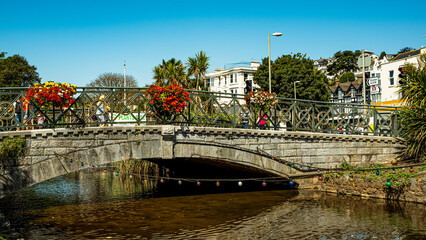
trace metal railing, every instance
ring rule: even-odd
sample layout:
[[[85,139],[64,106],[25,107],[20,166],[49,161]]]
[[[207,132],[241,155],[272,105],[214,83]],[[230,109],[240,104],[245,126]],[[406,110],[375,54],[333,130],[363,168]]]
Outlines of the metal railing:
[[[286,131],[305,131],[327,133],[356,134],[394,136],[400,135],[401,127],[398,121],[398,114],[402,107],[366,105],[345,103],[335,103],[305,100],[299,100],[279,98],[278,104],[266,113],[254,113],[245,106],[244,96],[237,94],[197,91],[189,89],[190,99],[184,113],[168,124],[191,126],[206,126],[230,128],[267,129]],[[21,129],[56,128],[60,127],[71,128],[105,125],[112,126],[126,124],[141,125],[160,124],[154,116],[146,94],[147,88],[107,88],[79,87],[75,96],[76,102],[67,108],[59,106],[47,109],[41,108],[30,104],[29,113],[20,112],[20,122],[16,117],[14,104],[17,99],[25,96],[28,88],[0,88],[0,131],[9,131]],[[103,101],[98,101],[101,94],[105,97]],[[102,103],[107,108],[105,112],[101,107]],[[98,121],[103,117],[104,121]]]

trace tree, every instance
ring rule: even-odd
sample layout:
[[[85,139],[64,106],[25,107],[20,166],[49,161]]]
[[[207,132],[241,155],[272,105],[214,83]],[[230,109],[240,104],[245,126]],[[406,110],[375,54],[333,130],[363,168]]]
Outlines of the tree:
[[[208,64],[209,58],[204,51],[200,51],[200,52],[196,54],[195,58],[189,57],[188,58],[187,64],[189,68],[188,69],[188,75],[193,75],[196,79],[196,88],[194,89],[199,90],[200,88],[200,81],[203,81],[204,88],[208,87],[206,81],[205,76],[206,72],[209,66],[209,62]]]
[[[345,73],[345,72],[354,71],[358,69],[357,61],[359,56],[361,55],[361,51],[357,50],[354,52],[348,50],[343,52],[339,51],[334,54],[335,61],[330,65],[327,67],[327,71],[332,75],[339,75]]]
[[[138,87],[137,83],[135,79],[132,75],[126,75],[126,81],[125,86],[124,85],[124,75],[119,73],[102,73],[104,74],[100,74],[97,78],[87,85],[89,87],[134,87]],[[124,99],[124,93],[122,90],[118,90],[117,96],[122,99]],[[100,97],[101,93],[97,94],[95,94],[91,97],[97,98]],[[126,95],[126,99],[130,99],[132,95],[130,93]]]
[[[398,53],[398,54],[408,52],[412,50],[413,50],[415,49],[410,47],[406,47],[401,49],[400,49]]]
[[[352,82],[356,80],[355,77],[354,73],[352,72],[346,72],[340,76],[339,82],[341,83],[348,82]]]
[[[134,77],[130,75],[126,75],[126,81],[125,86],[124,85],[124,76],[123,74],[115,73],[102,73],[104,74],[100,74],[97,78],[87,85],[89,87],[137,87],[138,86],[136,81]]]
[[[0,52],[0,87],[28,87],[36,83],[40,83],[41,79],[39,75],[35,66],[29,64],[27,60],[23,57],[19,55],[15,55],[5,58],[6,52]]]
[[[402,137],[407,141],[407,147],[404,152],[405,156],[417,158],[420,161],[425,160],[426,152],[426,66],[426,53],[419,58],[419,68],[415,68],[412,64],[404,64],[404,70],[407,69],[405,78],[401,80],[400,90],[397,92],[402,93],[406,108],[402,109],[399,120],[400,120],[402,127]]]
[[[278,97],[290,98],[294,98],[294,82],[299,81],[301,82],[296,84],[297,92],[297,99],[303,99],[326,101],[329,99],[329,94],[327,90],[327,79],[324,73],[314,69],[313,61],[305,57],[307,56],[300,53],[292,55],[283,55],[274,61],[271,66],[271,80],[272,92],[276,92]],[[269,89],[268,58],[264,58],[261,64],[255,73],[253,78],[254,82],[260,86],[262,90],[266,91]]]
[[[175,83],[181,87],[186,88],[187,86],[187,78],[186,67],[184,66],[183,65],[181,61],[174,58],[172,58],[166,62],[163,58],[162,63],[161,65],[155,66],[153,70],[155,83],[153,84],[164,87],[169,85],[173,83]]]
[[[387,55],[385,51],[382,51],[380,55],[379,60],[384,59],[386,56]]]

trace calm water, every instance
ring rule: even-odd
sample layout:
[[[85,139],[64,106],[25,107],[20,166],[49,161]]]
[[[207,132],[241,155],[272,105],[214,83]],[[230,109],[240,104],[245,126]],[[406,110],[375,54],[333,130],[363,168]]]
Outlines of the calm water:
[[[337,196],[307,191],[285,190],[273,190],[270,185],[265,188],[244,183],[241,188],[234,183],[224,184],[217,188],[214,183],[203,183],[198,187],[195,183],[184,182],[181,186],[171,180],[161,184],[156,181],[145,182],[139,178],[100,172],[80,172],[82,173],[60,177],[24,190],[0,201],[0,211],[10,223],[9,231],[15,238],[36,239],[426,239],[426,206],[406,203],[391,203],[380,200],[365,200],[355,197]]]

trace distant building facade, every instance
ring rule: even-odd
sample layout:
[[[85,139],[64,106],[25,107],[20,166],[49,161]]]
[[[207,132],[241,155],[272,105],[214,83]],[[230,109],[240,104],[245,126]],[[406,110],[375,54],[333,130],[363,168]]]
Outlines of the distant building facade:
[[[208,86],[210,91],[215,92],[223,93],[240,94],[244,94],[245,82],[247,80],[253,80],[254,74],[260,65],[260,63],[255,61],[249,62],[242,62],[224,65],[226,67],[217,69],[216,68],[214,72],[206,74],[206,78]],[[229,102],[229,98],[224,97],[219,100],[220,104],[226,104]],[[257,86],[253,82],[253,87]]]

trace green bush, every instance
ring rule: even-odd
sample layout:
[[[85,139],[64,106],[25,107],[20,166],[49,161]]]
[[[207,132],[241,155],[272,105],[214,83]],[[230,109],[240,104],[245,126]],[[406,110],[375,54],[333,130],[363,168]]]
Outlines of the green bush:
[[[3,166],[5,162],[9,160],[16,159],[20,156],[24,155],[26,151],[26,143],[25,139],[21,138],[8,138],[4,139],[0,147],[0,166]]]

